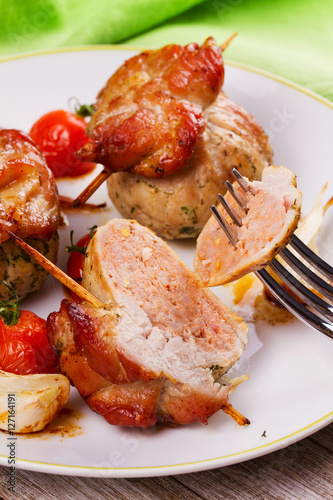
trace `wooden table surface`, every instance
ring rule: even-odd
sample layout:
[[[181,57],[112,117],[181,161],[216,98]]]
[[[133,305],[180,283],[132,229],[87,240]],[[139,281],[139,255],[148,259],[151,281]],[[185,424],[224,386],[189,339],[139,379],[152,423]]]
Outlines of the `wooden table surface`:
[[[222,468],[192,474],[138,479],[87,478],[53,475],[17,470],[15,492],[8,491],[8,469],[0,466],[0,500],[24,499],[31,500],[56,499],[67,500],[96,499],[139,500],[154,499],[169,500],[178,499],[182,500],[197,499],[235,499],[240,500],[265,499],[329,500],[333,498],[333,424],[330,425],[309,437],[281,450],[250,461]]]

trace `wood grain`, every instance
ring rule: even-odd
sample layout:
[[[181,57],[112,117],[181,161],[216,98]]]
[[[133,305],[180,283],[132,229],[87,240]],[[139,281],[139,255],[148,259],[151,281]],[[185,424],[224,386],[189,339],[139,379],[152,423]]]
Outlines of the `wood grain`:
[[[199,473],[165,477],[134,479],[118,479],[82,478],[66,476],[49,475],[26,471],[17,471],[16,493],[8,492],[8,468],[0,467],[0,500],[60,500],[93,500],[97,499],[102,500],[195,500],[199,499],[248,500],[333,500],[333,423],[326,428],[307,438],[284,449],[244,463]]]

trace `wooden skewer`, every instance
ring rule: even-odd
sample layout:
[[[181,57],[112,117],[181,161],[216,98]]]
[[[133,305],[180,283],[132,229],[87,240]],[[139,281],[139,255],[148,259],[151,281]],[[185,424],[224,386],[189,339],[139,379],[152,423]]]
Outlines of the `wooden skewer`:
[[[240,413],[236,410],[234,409],[230,403],[225,404],[221,409],[234,420],[237,424],[241,426],[250,424],[250,421]]]
[[[85,204],[85,203],[92,195],[111,174],[112,172],[110,169],[104,168],[97,176],[84,190],[73,202],[73,208],[78,208]]]
[[[55,278],[85,301],[98,308],[103,308],[106,306],[75,281],[50,261],[38,251],[32,247],[10,231],[5,229],[9,236],[25,251],[32,257],[46,270],[55,277]]]
[[[237,36],[238,32],[234,32],[228,39],[224,41],[222,45],[220,47],[221,52],[224,52],[234,38]]]
[[[59,200],[61,208],[64,210],[69,210],[74,208],[73,205],[74,201],[73,198],[61,195],[58,195]],[[84,205],[77,207],[87,211],[90,211],[99,210],[106,207],[106,202],[98,204],[87,203],[84,203]]]
[[[74,208],[78,208],[85,204],[86,202],[92,195],[111,174],[113,172],[105,167],[98,175],[87,187],[74,201],[72,207]],[[221,53],[228,47],[231,42],[236,36],[239,32],[234,32],[220,47]]]

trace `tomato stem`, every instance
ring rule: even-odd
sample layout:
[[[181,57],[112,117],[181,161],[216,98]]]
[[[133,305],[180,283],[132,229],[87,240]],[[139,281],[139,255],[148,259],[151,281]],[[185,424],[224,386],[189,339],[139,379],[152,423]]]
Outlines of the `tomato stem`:
[[[76,245],[73,240],[74,230],[70,230],[70,245],[66,246],[66,250],[68,253],[75,252],[75,251],[80,253],[85,256],[86,250],[89,243],[89,242],[84,246]],[[87,229],[89,229],[90,239],[92,238],[98,226],[96,225],[95,225],[90,228]]]
[[[66,246],[66,250],[69,254],[70,253],[75,251],[85,255],[86,246],[83,246],[75,245],[73,240],[74,230],[71,230],[70,233],[70,245],[68,246]]]
[[[75,113],[78,117],[82,118],[89,117],[95,112],[94,105],[90,105],[85,104],[81,105],[80,105],[75,108]]]

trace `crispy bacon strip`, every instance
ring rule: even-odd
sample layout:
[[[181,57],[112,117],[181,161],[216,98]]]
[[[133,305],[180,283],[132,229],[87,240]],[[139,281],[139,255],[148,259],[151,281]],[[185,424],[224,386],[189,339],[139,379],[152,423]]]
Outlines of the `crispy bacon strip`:
[[[45,159],[36,145],[28,135],[18,130],[12,129],[1,129],[0,134],[0,216],[1,221],[0,234],[0,244],[9,239],[5,229],[10,230],[22,238],[46,239],[50,240],[58,228],[60,219],[60,212],[56,186],[52,172],[48,169]]]
[[[93,140],[88,142],[75,154],[81,161],[91,161],[102,164],[112,171],[119,171],[128,170],[146,177],[162,177],[168,175],[184,166],[193,153],[197,139],[202,133],[204,129],[204,119],[201,107],[184,99],[177,98],[171,94],[164,80],[159,77],[147,81],[142,84],[133,84],[120,95],[114,96],[111,101],[107,101],[93,114],[87,129],[87,133]]]
[[[193,43],[184,47],[179,45],[169,45],[157,50],[144,52],[125,62],[108,81],[97,97],[96,109],[87,127],[87,133],[91,140],[76,153],[79,160],[100,163],[107,167],[84,191],[75,201],[73,206],[78,207],[84,203],[112,172],[126,170],[150,178],[160,178],[175,172],[185,166],[192,155],[198,139],[202,135],[205,126],[203,112],[216,98],[222,87],[224,79],[224,67],[221,53],[231,42],[233,35],[219,48],[213,38],[208,38],[202,46]]]

